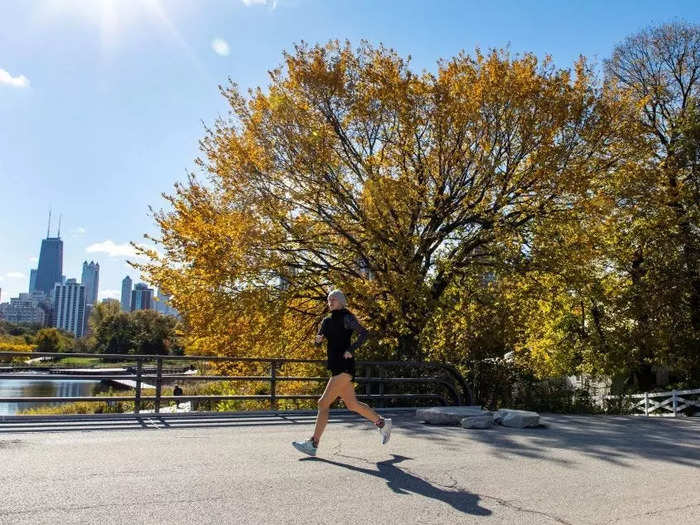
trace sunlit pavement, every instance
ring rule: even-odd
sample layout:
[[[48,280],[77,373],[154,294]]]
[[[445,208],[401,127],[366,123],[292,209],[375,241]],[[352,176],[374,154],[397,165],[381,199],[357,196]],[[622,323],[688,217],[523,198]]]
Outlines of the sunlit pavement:
[[[391,443],[382,447],[377,430],[353,414],[334,412],[316,458],[304,457],[289,445],[293,439],[305,439],[313,433],[313,413],[266,413],[212,416],[181,414],[88,418],[0,419],[0,480],[2,488],[0,523],[364,523],[561,523],[582,524],[625,523],[700,524],[700,420],[623,417],[543,416],[543,428],[474,430],[424,425],[414,419],[412,411],[384,412],[395,420]]]

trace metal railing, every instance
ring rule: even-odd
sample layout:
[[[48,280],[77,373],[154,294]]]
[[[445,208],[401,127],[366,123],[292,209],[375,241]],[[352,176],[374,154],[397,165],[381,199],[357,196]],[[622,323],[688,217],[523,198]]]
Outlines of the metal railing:
[[[289,363],[323,365],[323,360],[263,358],[236,358],[213,356],[170,356],[70,353],[12,352],[0,352],[0,380],[84,380],[88,378],[104,381],[133,381],[134,396],[14,397],[0,397],[0,403],[28,403],[105,402],[125,401],[134,403],[134,413],[139,414],[145,402],[153,402],[155,412],[159,413],[163,403],[172,401],[197,403],[228,400],[256,400],[269,402],[270,409],[277,409],[279,400],[317,399],[320,394],[278,394],[278,387],[281,382],[326,382],[328,377],[310,376],[280,375],[281,368]],[[364,386],[364,393],[358,392],[357,398],[372,401],[379,407],[384,407],[387,402],[406,401],[414,404],[418,401],[434,400],[442,404],[472,404],[471,391],[460,373],[451,365],[430,362],[386,361],[358,361],[355,381]],[[270,393],[249,395],[163,395],[164,383],[207,382],[230,381],[268,383]],[[5,367],[1,364],[4,358],[18,358],[22,357],[79,358],[97,358],[107,361],[124,361],[136,364],[117,372],[99,373],[99,367],[62,372],[68,367],[58,367],[50,361],[43,361],[41,365],[29,367],[23,362]],[[268,371],[268,375],[221,375],[177,372],[164,367],[164,363],[169,361],[184,362],[192,364],[197,362],[244,363],[261,365]],[[423,393],[390,392],[386,389],[396,385],[418,385]],[[399,373],[403,371],[431,373],[425,376],[402,377]],[[155,390],[155,395],[144,395],[143,390]],[[154,361],[156,365],[148,368],[143,365]],[[37,369],[49,373],[37,374]]]

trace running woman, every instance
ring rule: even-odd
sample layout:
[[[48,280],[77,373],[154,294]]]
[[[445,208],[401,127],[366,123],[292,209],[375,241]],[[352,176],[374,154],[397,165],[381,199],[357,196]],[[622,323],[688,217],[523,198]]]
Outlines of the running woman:
[[[359,414],[375,424],[380,433],[382,444],[386,444],[390,438],[393,420],[380,416],[366,404],[357,400],[352,382],[355,376],[355,362],[354,353],[367,339],[367,331],[350,311],[346,309],[346,298],[340,290],[333,290],[327,297],[330,314],[322,322],[315,340],[315,344],[321,344],[325,338],[327,345],[327,366],[332,376],[328,382],[325,390],[318,402],[318,413],[313,436],[305,441],[291,443],[301,452],[314,456],[328,420],[330,407],[338,397],[342,398],[346,408]],[[351,343],[353,331],[357,334],[355,342]]]

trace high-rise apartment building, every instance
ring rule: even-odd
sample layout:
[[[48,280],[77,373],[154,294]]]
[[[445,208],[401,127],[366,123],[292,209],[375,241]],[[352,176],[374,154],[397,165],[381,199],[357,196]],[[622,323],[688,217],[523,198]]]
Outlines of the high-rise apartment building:
[[[130,277],[126,276],[122,281],[121,296],[121,307],[122,311],[131,311],[131,303],[132,287],[133,283]]]
[[[46,295],[38,290],[30,293],[20,293],[18,297],[10,299],[10,303],[4,303],[0,304],[0,318],[13,323],[25,323],[38,324],[43,326],[49,318],[49,308]]]
[[[76,335],[76,337],[83,337],[85,321],[85,286],[77,282],[76,279],[68,279],[65,284],[56,284],[54,291],[53,303],[54,307],[54,326],[63,330],[68,331]]]
[[[150,288],[144,283],[137,283],[131,295],[131,304],[130,311],[153,309],[153,296],[154,290]]]
[[[84,260],[82,271],[81,284],[85,285],[86,297],[86,304],[95,305],[97,303],[99,280],[99,264],[92,261],[88,264],[88,262]]]
[[[156,298],[154,302],[154,309],[161,314],[166,315],[178,317],[179,315],[178,311],[170,305],[171,296],[163,292],[159,289],[156,295]]]

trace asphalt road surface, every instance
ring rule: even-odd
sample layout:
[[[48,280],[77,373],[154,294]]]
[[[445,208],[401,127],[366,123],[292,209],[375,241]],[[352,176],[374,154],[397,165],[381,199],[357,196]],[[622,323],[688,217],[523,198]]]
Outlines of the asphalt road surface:
[[[31,422],[12,418],[0,419],[0,524],[80,523],[103,524],[127,523],[344,524],[450,524],[454,523],[515,524],[699,524],[700,515],[700,420],[597,416],[544,416],[542,428],[474,430],[423,425],[410,412],[393,412],[394,430],[390,444],[381,446],[376,428],[352,414],[334,411],[316,458],[304,457],[289,442],[312,435],[313,414],[256,414],[210,417],[180,415],[158,418],[112,418]]]

